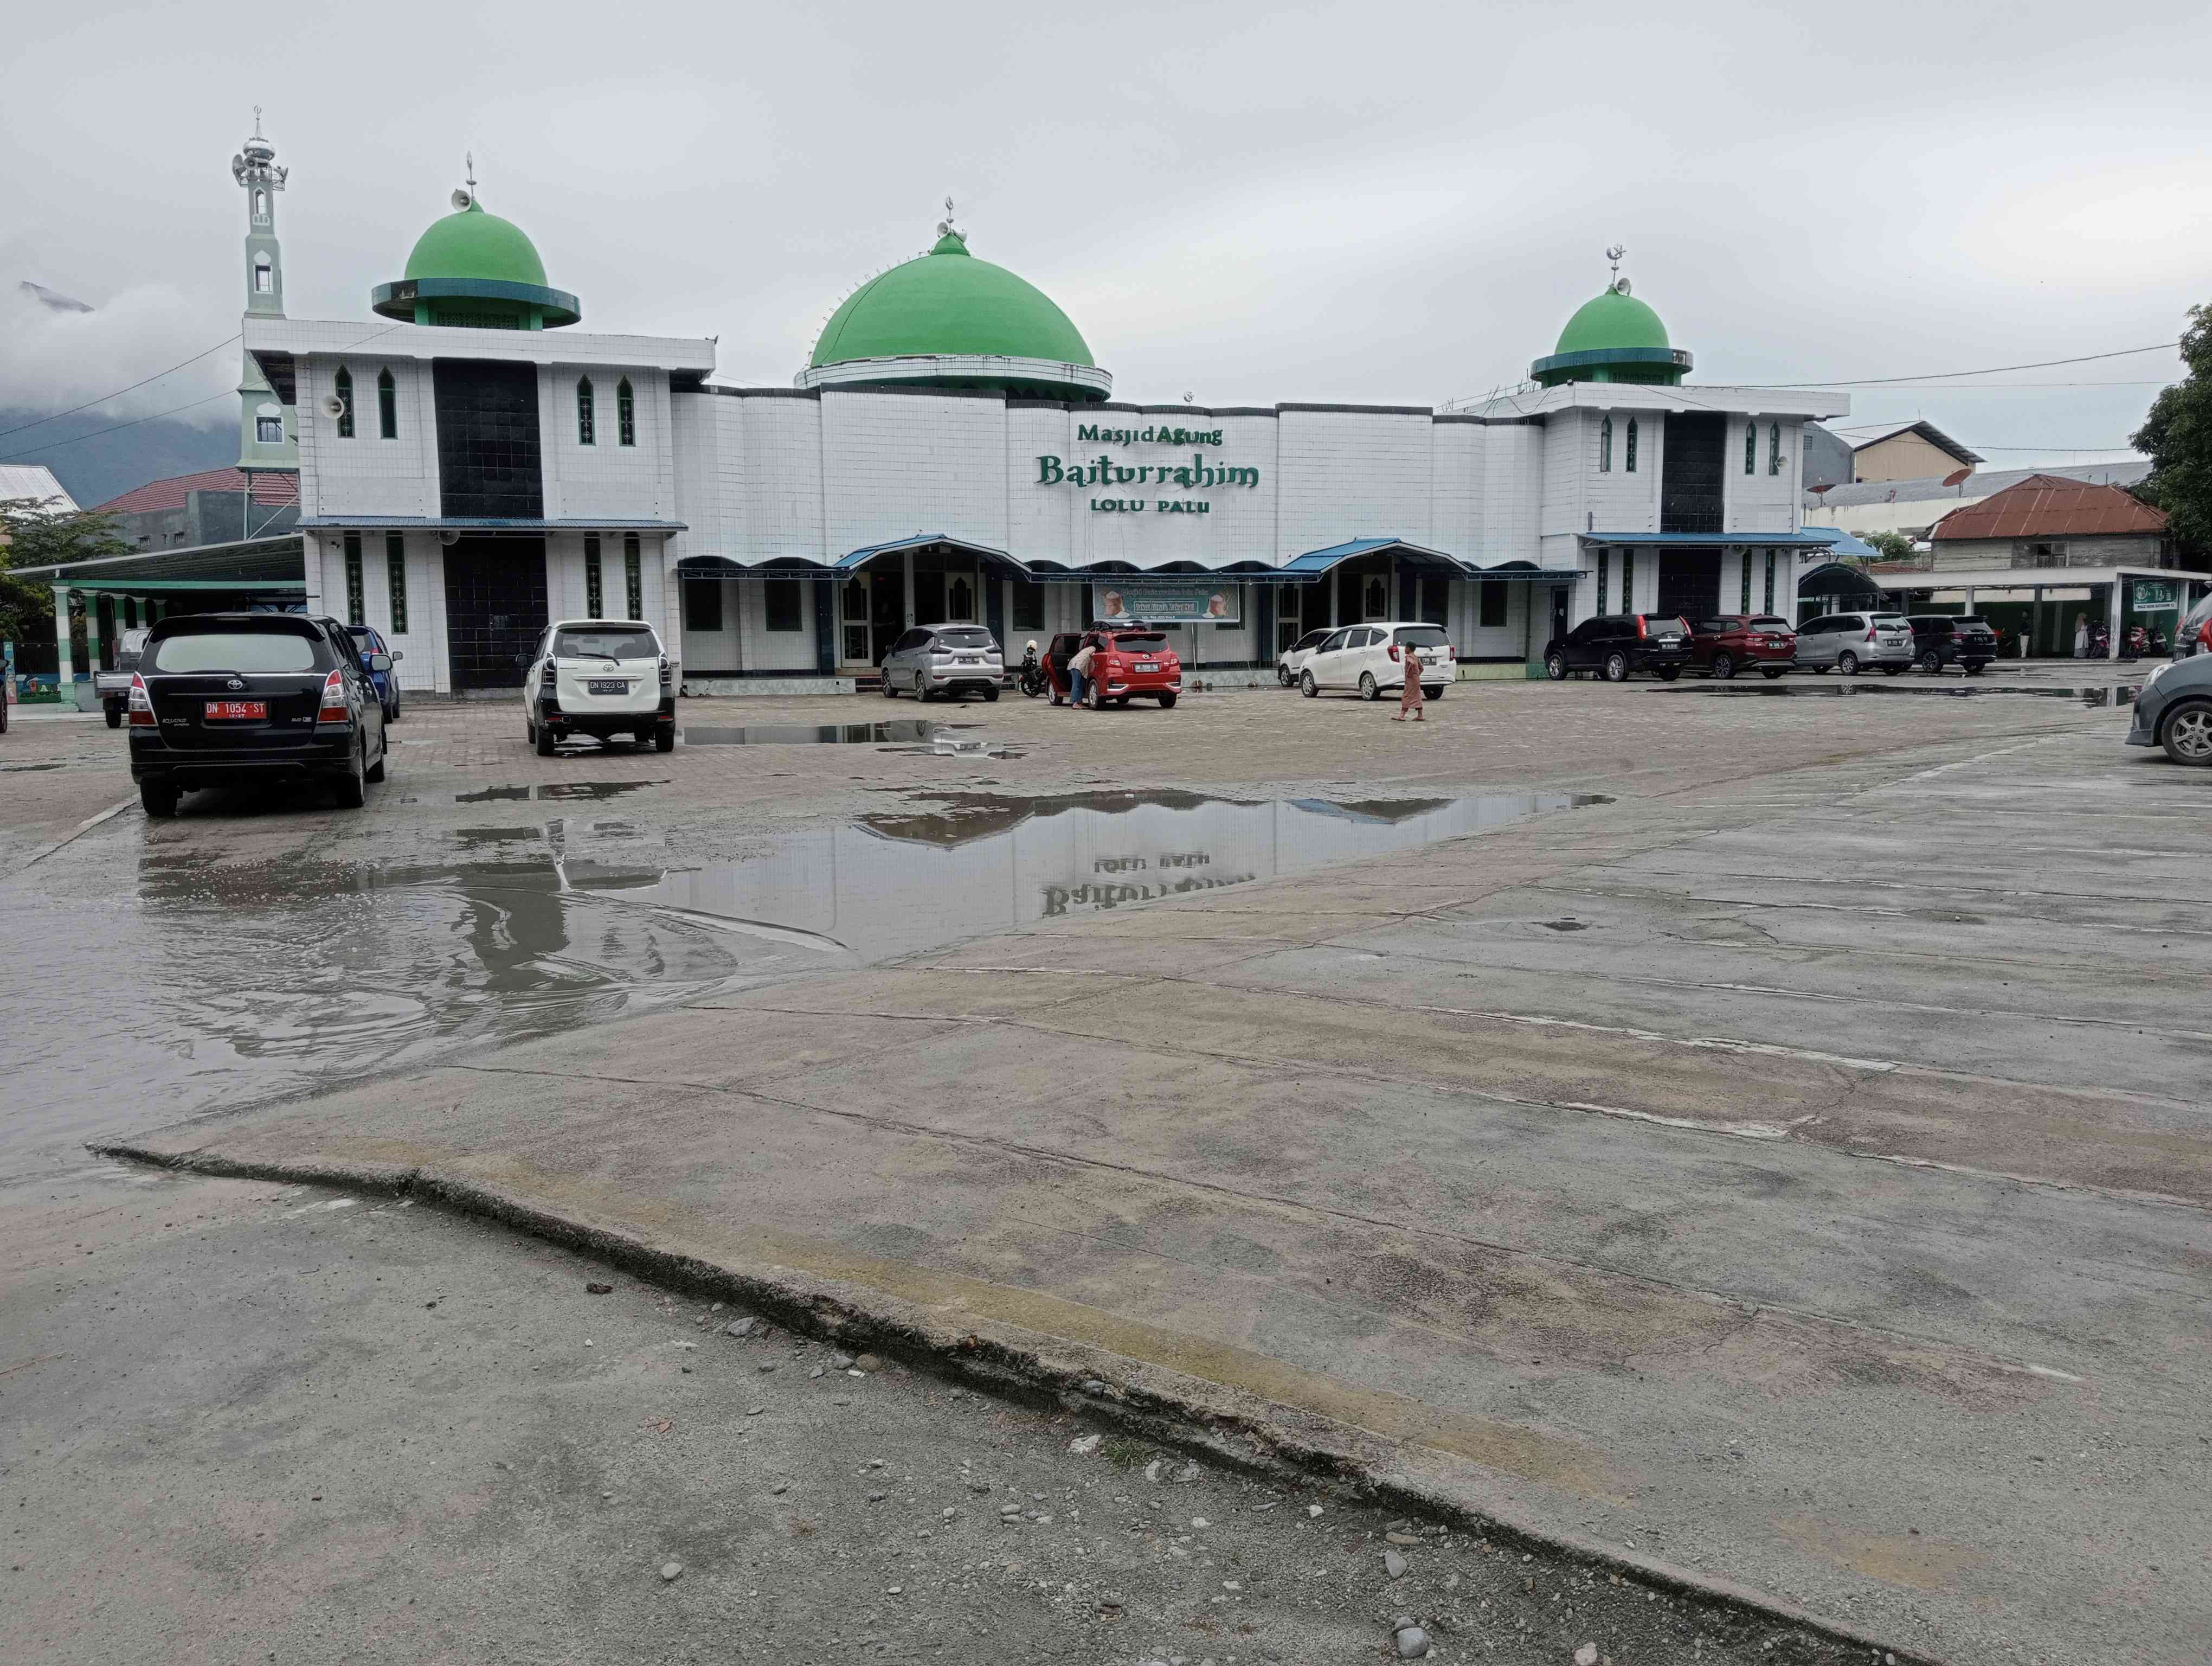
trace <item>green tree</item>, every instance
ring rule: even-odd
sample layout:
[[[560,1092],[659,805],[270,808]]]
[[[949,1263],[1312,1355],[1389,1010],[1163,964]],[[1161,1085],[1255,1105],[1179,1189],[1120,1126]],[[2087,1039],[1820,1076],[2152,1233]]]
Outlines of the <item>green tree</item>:
[[[1915,552],[1912,540],[1901,532],[1884,529],[1860,534],[1861,540],[1874,549],[1877,559],[1886,562],[1905,562],[1913,558]]]
[[[21,498],[0,500],[0,637],[18,641],[52,640],[54,629],[52,593],[45,580],[27,581],[14,576],[17,569],[133,553],[131,546],[118,535],[112,517],[79,512],[55,514],[48,499]]]
[[[2130,443],[2151,459],[2151,472],[2135,489],[2135,496],[2168,514],[2171,531],[2185,551],[2212,550],[2212,303],[2191,307],[2179,348],[2188,371],[2185,378],[2161,391]]]

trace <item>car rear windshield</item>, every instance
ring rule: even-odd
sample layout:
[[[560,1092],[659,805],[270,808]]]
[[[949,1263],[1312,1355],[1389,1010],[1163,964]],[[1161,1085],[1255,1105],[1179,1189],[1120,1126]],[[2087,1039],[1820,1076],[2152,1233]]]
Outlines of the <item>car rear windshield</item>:
[[[1118,634],[1113,639],[1115,650],[1123,653],[1151,653],[1164,649],[1167,641],[1164,634],[1158,632],[1133,632]]]
[[[597,626],[586,629],[564,629],[556,633],[554,652],[556,656],[594,657],[630,660],[658,657],[657,640],[647,627]]]
[[[152,670],[161,672],[181,673],[228,672],[244,673],[291,673],[318,670],[317,639],[292,631],[233,629],[191,632],[169,635],[154,646]]]
[[[1954,627],[1972,629],[1990,629],[1988,623],[1982,616],[1965,615],[1954,617],[1950,622]]]
[[[1671,630],[1682,634],[1690,634],[1687,621],[1676,616],[1644,616],[1647,632],[1658,633]]]
[[[1442,628],[1434,626],[1402,627],[1395,633],[1398,644],[1420,648],[1442,648],[1448,645],[1448,636]]]
[[[988,650],[994,645],[988,631],[980,629],[941,631],[937,634],[936,641],[938,646],[948,648],[963,650]]]
[[[1789,632],[1793,629],[1785,618],[1771,616],[1762,616],[1751,618],[1747,628],[1753,630],[1772,632]]]

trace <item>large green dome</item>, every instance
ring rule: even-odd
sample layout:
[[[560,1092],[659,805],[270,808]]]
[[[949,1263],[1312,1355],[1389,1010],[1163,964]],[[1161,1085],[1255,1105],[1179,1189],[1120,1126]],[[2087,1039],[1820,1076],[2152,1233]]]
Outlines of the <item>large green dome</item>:
[[[1546,386],[1581,380],[1669,384],[1679,382],[1692,364],[1689,352],[1672,348],[1666,328],[1653,307],[1630,294],[1627,280],[1622,279],[1583,305],[1570,318],[1552,355],[1536,361],[1530,374]]]
[[[581,315],[575,296],[549,288],[542,260],[529,237],[514,223],[485,211],[471,193],[458,193],[456,200],[465,204],[431,224],[416,242],[400,282],[378,286],[372,293],[372,309],[383,316],[422,324],[476,327],[537,329],[576,323]]]
[[[804,386],[880,379],[990,387],[1060,398],[1103,399],[1111,380],[1097,369],[1081,333],[1060,307],[1036,287],[1003,267],[972,257],[962,234],[947,229],[927,253],[904,262],[865,283],[845,300],[823,329],[800,381]]]

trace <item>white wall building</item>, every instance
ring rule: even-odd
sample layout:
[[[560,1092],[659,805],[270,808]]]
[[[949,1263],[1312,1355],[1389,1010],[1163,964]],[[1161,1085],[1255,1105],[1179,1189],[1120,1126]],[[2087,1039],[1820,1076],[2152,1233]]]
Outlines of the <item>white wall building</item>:
[[[372,305],[400,327],[247,314],[245,348],[296,427],[308,606],[377,625],[404,651],[404,685],[437,692],[507,686],[548,619],[593,614],[647,617],[660,629],[689,693],[855,689],[908,624],[973,617],[1012,642],[1098,616],[1110,588],[1129,614],[1169,623],[1191,672],[1214,683],[1262,675],[1282,645],[1312,627],[1393,616],[1431,618],[1449,629],[1468,674],[1526,674],[1551,635],[1595,611],[1791,611],[1797,579],[1834,537],[1801,526],[1801,425],[1846,410],[1842,395],[1680,386],[1691,362],[1623,282],[1581,308],[1527,389],[1467,410],[1294,404],[1239,409],[1117,404],[1079,331],[1053,302],[1012,273],[975,258],[948,222],[933,249],[865,284],[837,310],[794,388],[715,386],[714,341],[588,334],[521,232],[461,193]]]

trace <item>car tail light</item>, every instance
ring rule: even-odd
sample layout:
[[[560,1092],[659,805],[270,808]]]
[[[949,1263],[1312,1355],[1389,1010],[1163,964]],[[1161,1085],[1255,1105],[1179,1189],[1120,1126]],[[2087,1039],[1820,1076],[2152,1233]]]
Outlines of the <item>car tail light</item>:
[[[1401,657],[1399,645],[1393,643],[1389,646],[1387,649],[1388,657],[1392,663],[1399,663]]]
[[[132,727],[155,727],[156,723],[149,693],[141,675],[133,672],[127,702],[129,724]]]
[[[1638,615],[1637,618],[1637,635],[1639,640],[1648,637],[1647,622],[1645,617]]]
[[[548,690],[555,688],[556,684],[556,660],[549,655],[544,665],[541,678],[541,686]]]
[[[1870,621],[1866,635],[1865,641],[1870,643],[1876,641],[1876,628]]]
[[[317,724],[349,722],[350,717],[342,672],[334,669],[327,675],[320,694],[316,718]]]
[[[659,689],[665,693],[670,690],[672,684],[672,669],[667,656],[664,654],[659,657],[658,673]]]

